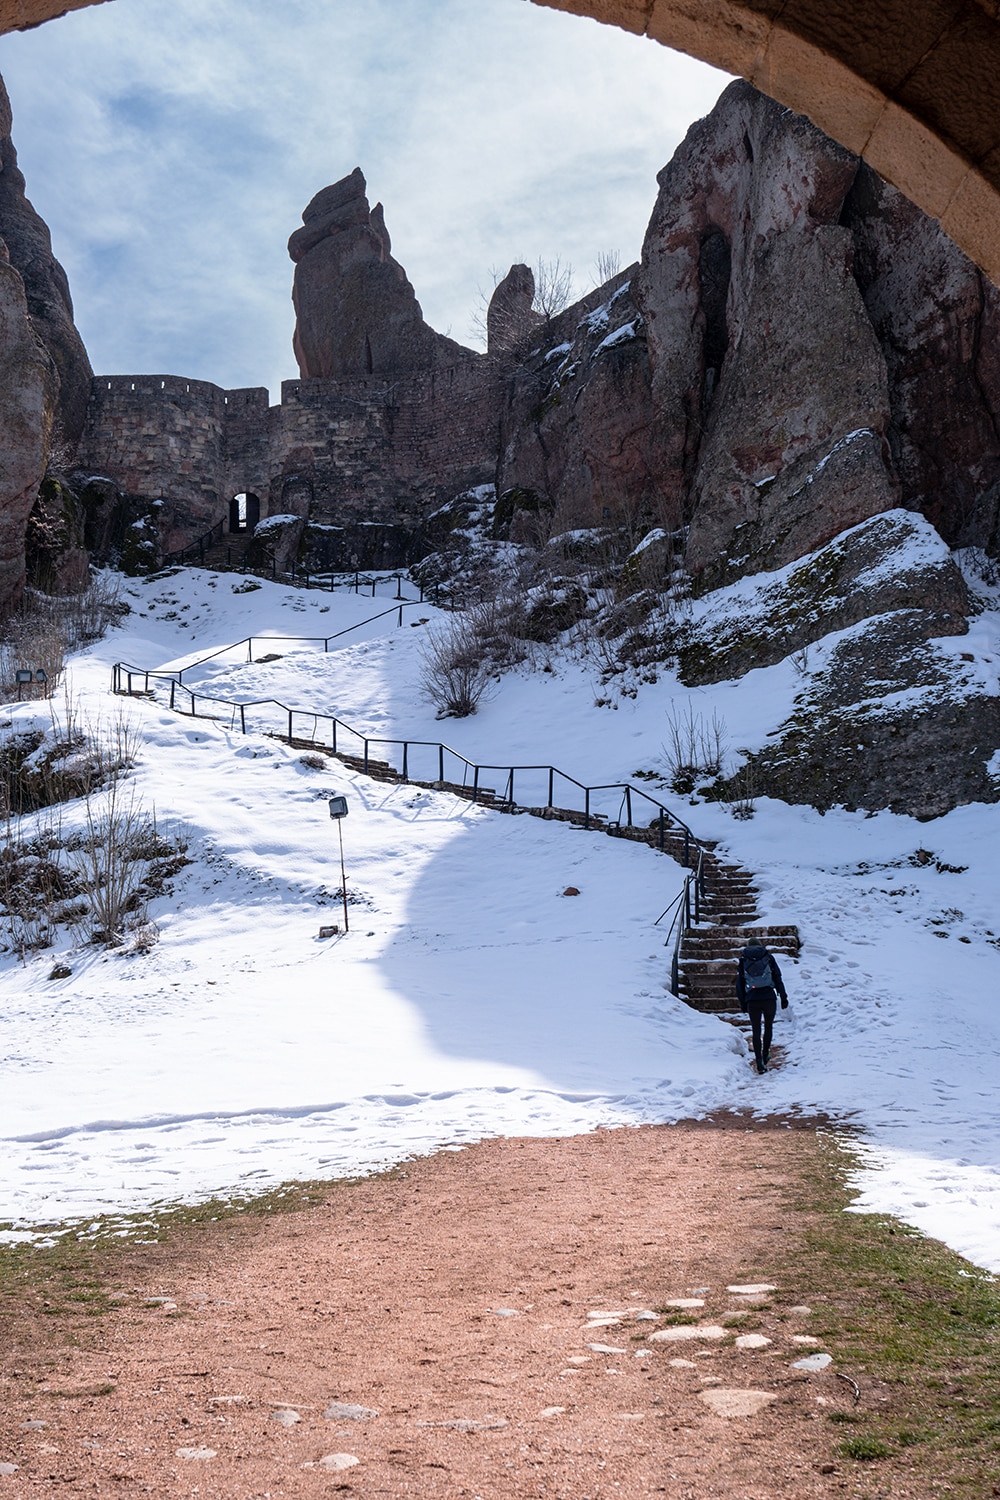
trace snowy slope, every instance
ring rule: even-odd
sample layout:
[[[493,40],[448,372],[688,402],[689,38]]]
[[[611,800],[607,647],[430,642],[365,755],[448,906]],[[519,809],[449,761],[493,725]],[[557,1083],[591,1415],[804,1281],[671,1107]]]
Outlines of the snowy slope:
[[[778,1025],[784,1064],[761,1079],[750,1072],[732,1027],[691,1011],[667,992],[668,960],[654,922],[678,888],[682,872],[668,857],[569,826],[491,813],[444,794],[371,782],[336,765],[317,771],[276,742],[136,700],[127,707],[144,740],[132,781],[162,819],[186,826],[193,862],[154,911],[162,936],[150,954],[126,956],[89,947],[66,953],[73,977],[50,982],[54,953],[3,961],[0,1024],[0,1216],[21,1225],[366,1168],[426,1149],[496,1133],[563,1134],[605,1125],[676,1119],[720,1107],[824,1111],[862,1127],[870,1155],[860,1201],[895,1213],[1000,1271],[1000,1121],[993,1080],[1000,1022],[994,994],[1000,974],[995,901],[1000,808],[965,807],[934,823],[761,804],[752,822],[736,823],[725,809],[660,794],[703,835],[721,839],[759,879],[763,919],[800,924],[803,958],[787,972],[793,1003]],[[387,618],[324,651],[275,639],[276,662],[254,665],[227,658],[184,675],[212,692],[332,711],[369,732],[446,740],[475,759],[555,763],[582,779],[608,781],[659,768],[671,705],[725,716],[732,745],[758,746],[787,712],[800,680],[788,662],[738,682],[689,691],[666,676],[610,709],[586,664],[553,655],[554,670],[510,674],[471,720],[438,724],[419,690],[420,626]],[[187,660],[248,633],[322,635],[361,622],[385,605],[344,595],[303,594],[271,585],[237,595],[232,578],[191,570],[162,581],[129,583],[133,614],[72,665],[72,695],[90,716],[113,717],[108,666],[118,658],[146,667]],[[320,942],[319,923],[339,921],[336,839],[324,799],[346,790],[351,934]],[[984,649],[1000,642],[1000,616],[986,613],[974,625]]]

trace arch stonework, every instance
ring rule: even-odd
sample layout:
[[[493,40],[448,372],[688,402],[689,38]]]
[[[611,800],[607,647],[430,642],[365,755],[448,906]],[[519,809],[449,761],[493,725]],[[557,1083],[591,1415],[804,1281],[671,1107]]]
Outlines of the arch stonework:
[[[592,18],[670,46],[744,78],[781,103],[807,116],[821,129],[855,153],[939,222],[952,239],[1000,285],[1000,0],[532,0],[538,4]],[[0,0],[0,32],[25,28],[104,0]]]

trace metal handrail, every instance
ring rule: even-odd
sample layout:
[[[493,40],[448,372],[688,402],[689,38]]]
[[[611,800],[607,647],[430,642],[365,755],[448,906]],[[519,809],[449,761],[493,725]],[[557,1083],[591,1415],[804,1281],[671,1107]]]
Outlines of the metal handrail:
[[[150,683],[163,679],[170,682],[169,708],[196,716],[198,703],[221,705],[230,710],[230,726],[248,734],[247,710],[274,707],[287,717],[285,738],[294,741],[295,716],[310,719],[312,731],[309,741],[340,755],[346,754],[345,739],[360,753],[354,756],[368,774],[374,747],[400,750],[401,764],[397,774],[409,780],[411,753],[416,750],[430,750],[437,765],[436,783],[471,787],[471,800],[476,803],[484,792],[481,773],[501,773],[505,778],[502,806],[541,806],[546,809],[582,813],[583,826],[588,829],[595,820],[607,821],[592,809],[592,797],[603,791],[621,791],[622,799],[617,822],[607,824],[610,828],[634,827],[633,798],[655,810],[647,828],[657,829],[656,846],[665,853],[667,826],[675,827],[684,839],[683,865],[689,864],[693,851],[697,851],[695,906],[697,911],[703,886],[704,849],[688,826],[673,811],[643,789],[625,781],[588,785],[551,764],[504,764],[475,762],[444,742],[367,735],[336,715],[290,706],[277,699],[246,700],[227,698],[194,690],[181,681],[182,674],[196,663],[180,669],[147,670],[119,662],[112,667],[112,692],[132,694],[134,678],[141,678],[144,692],[150,693]],[[540,772],[547,782],[547,799],[543,804],[524,802],[516,795],[516,776]],[[556,801],[557,783],[573,788],[582,795],[583,809],[563,809]],[[461,782],[445,776],[446,762],[454,763],[461,774]],[[329,745],[315,738],[321,723],[329,725]],[[337,638],[288,638],[278,637],[255,638],[273,641],[285,639],[330,640]],[[187,695],[186,707],[178,703],[178,693]]]
[[[704,849],[700,847],[695,871],[686,876],[680,891],[654,925],[658,925],[671,909],[677,907],[663,946],[669,947],[673,937],[673,951],[671,957],[671,991],[676,997],[679,984],[681,951],[685,935],[692,925],[701,922],[701,909],[705,896]]]
[[[183,674],[230,651],[246,646],[248,650],[247,663],[253,664],[253,642],[269,644],[284,642],[308,644],[322,642],[324,653],[328,652],[330,643],[343,636],[393,614],[397,614],[397,626],[401,626],[403,610],[408,607],[417,607],[421,601],[401,600],[396,602],[388,609],[357,623],[325,637],[312,637],[285,635],[249,636],[223,646],[179,668],[144,669],[127,663],[116,663],[112,669],[113,675],[122,672],[144,677],[147,681],[151,678],[175,679],[179,684],[183,679]],[[121,691],[117,686],[113,686],[112,691]]]

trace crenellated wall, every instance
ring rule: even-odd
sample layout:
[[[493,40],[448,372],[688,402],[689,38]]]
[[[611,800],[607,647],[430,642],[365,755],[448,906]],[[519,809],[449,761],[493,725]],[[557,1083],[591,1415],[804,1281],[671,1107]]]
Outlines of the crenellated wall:
[[[418,530],[426,513],[462,487],[492,480],[497,462],[497,376],[485,359],[396,378],[285,381],[280,406],[270,407],[263,387],[227,391],[211,383],[166,375],[95,377],[77,466],[89,474],[105,476],[130,495],[162,500],[161,545],[165,553],[186,545],[228,516],[229,501],[239,492],[254,492],[261,499],[261,516],[292,512],[335,526],[376,523]]]

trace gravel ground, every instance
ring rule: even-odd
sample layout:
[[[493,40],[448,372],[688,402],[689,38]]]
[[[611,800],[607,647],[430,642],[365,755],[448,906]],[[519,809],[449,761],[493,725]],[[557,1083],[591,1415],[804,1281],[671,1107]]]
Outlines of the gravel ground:
[[[822,1348],[810,1331],[818,1298],[789,1274],[802,1225],[786,1191],[809,1162],[814,1133],[800,1121],[755,1122],[732,1116],[699,1123],[602,1131],[567,1139],[502,1139],[416,1161],[389,1177],[332,1185],[324,1205],[286,1215],[222,1222],[124,1256],[121,1307],[90,1324],[79,1346],[35,1311],[15,1319],[1,1356],[0,1497],[40,1493],[222,1497],[239,1500],[330,1495],[621,1500],[664,1494],[672,1500],[808,1500],[821,1496],[925,1496],[919,1480],[887,1479],[833,1457],[842,1430],[824,1418],[854,1398],[834,1364],[816,1374],[792,1366]],[[890,1397],[869,1385],[863,1399],[872,1408]],[[733,1292],[731,1286],[773,1283],[776,1291]],[[704,1305],[670,1309],[676,1298]]]

